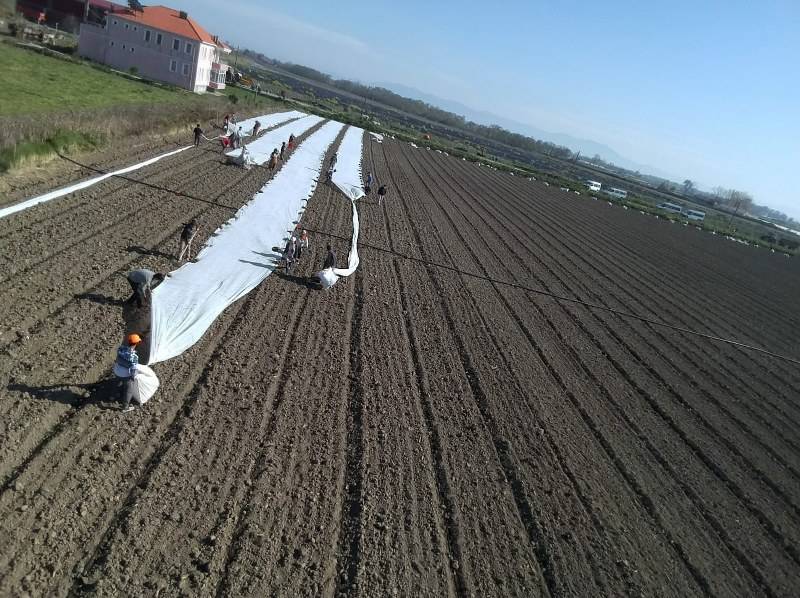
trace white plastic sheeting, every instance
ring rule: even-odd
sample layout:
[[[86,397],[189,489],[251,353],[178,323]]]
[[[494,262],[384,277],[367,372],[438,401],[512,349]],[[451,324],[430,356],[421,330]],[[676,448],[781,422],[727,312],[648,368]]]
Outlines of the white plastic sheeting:
[[[256,139],[246,144],[247,150],[252,160],[257,164],[265,164],[269,159],[270,155],[274,149],[280,149],[281,143],[288,141],[290,134],[294,134],[296,138],[307,131],[314,126],[322,122],[323,118],[313,115],[306,115],[299,119],[283,125],[261,135]],[[238,149],[225,153],[229,156],[239,156],[242,150]]]
[[[271,251],[273,246],[283,246],[287,234],[303,205],[315,189],[325,153],[342,128],[342,123],[328,122],[294,150],[283,167],[250,202],[240,209],[233,218],[215,232],[194,263],[185,264],[153,290],[150,365],[177,356],[197,342],[224,309],[251,291],[274,270],[274,262],[279,256]]]
[[[369,133],[372,138],[379,143],[382,143],[384,138],[383,135],[377,133],[371,132]]]
[[[0,219],[37,205],[81,190],[94,185],[111,177],[126,174],[140,169],[155,163],[163,159],[177,154],[189,149],[194,146],[187,146],[179,149],[164,153],[139,163],[85,180],[44,194],[4,208],[0,208]],[[304,113],[297,111],[280,112],[246,120],[239,123],[242,127],[243,132],[250,133],[256,120],[262,122],[262,128],[268,128],[291,119],[304,116]]]
[[[336,169],[332,177],[332,182],[348,197],[352,200],[356,200],[364,196],[363,183],[361,175],[361,164],[363,148],[363,139],[364,129],[350,126],[347,130],[337,151],[337,158]]]
[[[291,111],[276,113],[249,118],[235,123],[229,123],[228,130],[230,133],[241,127],[242,131],[242,138],[247,137],[251,135],[256,121],[261,122],[261,130],[269,128],[288,120],[305,116],[305,113],[295,110]]]
[[[70,185],[1,209],[0,210],[0,218],[4,217],[40,204],[86,188],[98,183],[111,177],[128,173],[150,165],[157,162],[162,159],[180,153],[194,146],[188,146],[182,148],[158,155],[143,162]]]
[[[359,234],[359,220],[356,201],[364,195],[361,168],[364,130],[356,127],[350,127],[346,132],[338,150],[337,168],[333,175],[333,183],[350,199],[352,206],[352,218],[353,232],[347,268],[330,268],[322,271],[317,274],[323,287],[329,288],[335,284],[339,278],[349,276],[355,272],[360,262],[357,247],[357,242]]]

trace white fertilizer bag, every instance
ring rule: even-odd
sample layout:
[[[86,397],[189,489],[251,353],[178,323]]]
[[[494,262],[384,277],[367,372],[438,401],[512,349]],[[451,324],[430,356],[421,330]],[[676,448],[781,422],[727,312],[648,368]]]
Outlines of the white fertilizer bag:
[[[136,370],[137,374],[136,379],[138,385],[139,395],[139,402],[142,405],[149,401],[159,388],[160,382],[154,371],[146,365],[138,364]]]

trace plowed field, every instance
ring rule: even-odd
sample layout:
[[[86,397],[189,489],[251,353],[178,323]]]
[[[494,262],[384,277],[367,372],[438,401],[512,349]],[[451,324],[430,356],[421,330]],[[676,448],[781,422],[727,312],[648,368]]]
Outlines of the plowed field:
[[[203,240],[264,184],[269,172],[226,167],[210,147],[188,150],[130,175],[144,183],[114,179],[0,221],[0,595],[193,596],[797,596],[800,582],[800,367],[780,359],[542,295],[542,290],[797,356],[800,352],[800,275],[796,261],[701,232],[387,139],[383,144],[365,142],[364,168],[390,187],[382,208],[374,196],[361,201],[360,269],[325,293],[306,284],[331,242],[342,260],[349,249],[351,206],[334,189],[320,184],[301,219],[313,242],[292,276],[277,273],[221,316],[200,343],[179,357],[155,366],[163,385],[150,404],[123,416],[107,373],[122,334],[147,318],[123,303],[130,293],[124,274],[135,266],[169,271],[181,224],[193,215],[201,219]]]

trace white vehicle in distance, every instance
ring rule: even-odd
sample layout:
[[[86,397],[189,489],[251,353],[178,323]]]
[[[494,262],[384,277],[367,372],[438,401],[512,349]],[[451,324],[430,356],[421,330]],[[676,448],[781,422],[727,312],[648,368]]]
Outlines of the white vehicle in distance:
[[[599,192],[601,189],[602,185],[601,183],[597,181],[587,180],[585,183],[588,189],[593,192]]]
[[[688,220],[703,222],[705,218],[705,212],[701,211],[687,209],[683,212]]]
[[[683,212],[683,207],[677,204],[666,202],[664,202],[657,205],[656,207],[665,211],[673,213],[682,214]]]
[[[609,195],[618,199],[626,199],[628,191],[617,188],[612,187],[604,191],[608,195]]]

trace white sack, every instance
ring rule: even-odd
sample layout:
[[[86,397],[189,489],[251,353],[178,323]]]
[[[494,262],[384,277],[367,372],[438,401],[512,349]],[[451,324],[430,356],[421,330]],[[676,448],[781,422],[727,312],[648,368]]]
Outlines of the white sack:
[[[144,404],[155,394],[160,384],[159,380],[153,370],[147,366],[142,364],[137,364],[135,377],[137,384],[139,404]],[[122,379],[129,378],[129,372],[127,368],[123,368],[116,362],[112,369],[113,374]]]
[[[271,273],[279,256],[271,250],[273,246],[283,247],[287,235],[307,199],[312,195],[319,177],[325,153],[344,125],[333,121],[327,123],[294,150],[281,170],[230,220],[215,232],[198,256],[196,263],[188,263],[174,272],[152,291],[152,315],[150,365],[177,356],[197,342],[225,308],[251,291]]]
[[[333,268],[328,268],[317,273],[317,277],[320,281],[321,285],[326,289],[331,287],[337,282],[339,277],[335,274]]]
[[[136,379],[139,395],[139,401],[141,405],[145,404],[156,392],[160,384],[159,380],[154,371],[146,365],[138,364],[136,370]]]
[[[383,135],[377,133],[371,132],[369,133],[372,138],[379,143],[382,143],[383,139]]]

